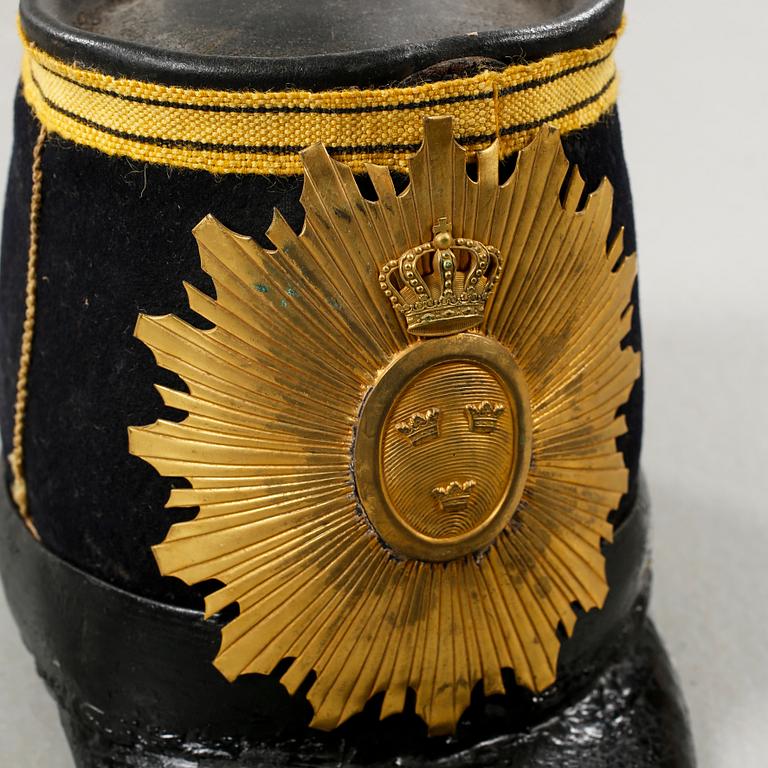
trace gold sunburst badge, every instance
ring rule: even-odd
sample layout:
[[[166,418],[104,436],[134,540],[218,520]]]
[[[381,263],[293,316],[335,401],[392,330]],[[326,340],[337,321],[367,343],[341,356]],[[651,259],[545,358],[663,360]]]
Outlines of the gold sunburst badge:
[[[223,586],[205,599],[208,617],[236,601],[240,614],[225,627],[215,665],[230,681],[246,673],[271,673],[283,659],[292,659],[281,680],[292,693],[314,672],[307,696],[314,710],[313,727],[332,730],[382,692],[381,718],[403,711],[409,687],[415,692],[415,708],[433,734],[452,732],[478,682],[487,694],[503,693],[502,669],[513,669],[517,683],[538,693],[556,681],[559,624],[570,636],[575,624],[574,602],[586,610],[602,607],[608,591],[600,542],[613,536],[608,516],[627,489],[628,473],[615,441],[627,428],[618,413],[640,372],[639,353],[621,345],[630,328],[635,259],[624,255],[621,233],[607,246],[612,220],[612,189],[607,180],[580,205],[585,183],[564,156],[558,132],[546,127],[519,156],[512,176],[500,184],[498,146],[476,153],[476,179],[467,172],[468,153],[454,141],[450,117],[425,121],[425,143],[409,164],[410,185],[399,195],[386,167],[367,168],[375,200],[366,199],[351,171],[316,144],[303,152],[305,229],[297,235],[277,212],[267,235],[277,249],[271,252],[208,217],[195,229],[203,268],[214,281],[215,297],[187,285],[190,308],[214,326],[202,331],[173,316],[139,318],[135,335],[153,350],[157,363],[182,377],[188,392],[159,387],[165,403],[188,414],[184,420],[130,428],[130,449],[164,476],[186,478],[191,487],[171,490],[168,507],[199,507],[196,519],[174,525],[154,553],[162,573],[192,584],[217,579]]]

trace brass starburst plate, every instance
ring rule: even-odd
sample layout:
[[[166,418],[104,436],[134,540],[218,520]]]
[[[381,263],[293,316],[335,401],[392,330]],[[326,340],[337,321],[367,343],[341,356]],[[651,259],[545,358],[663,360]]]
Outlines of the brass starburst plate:
[[[382,692],[381,718],[404,710],[408,689],[415,692],[415,709],[433,733],[452,733],[478,683],[486,694],[504,693],[502,670],[512,669],[517,684],[541,692],[556,681],[560,626],[570,636],[576,623],[575,603],[585,611],[601,609],[608,591],[601,545],[613,536],[608,517],[627,489],[628,473],[615,441],[628,429],[620,411],[640,373],[640,354],[621,344],[630,330],[635,257],[623,255],[622,231],[610,242],[613,191],[607,181],[585,198],[583,180],[564,155],[558,131],[546,127],[518,157],[511,177],[499,179],[499,143],[472,156],[455,142],[450,117],[426,119],[424,144],[409,163],[409,186],[399,195],[387,167],[367,167],[374,200],[364,197],[352,172],[317,144],[303,152],[305,228],[297,235],[277,212],[267,235],[277,248],[271,252],[208,217],[195,230],[203,268],[214,281],[214,296],[187,285],[190,307],[211,326],[203,331],[174,316],[140,316],[135,331],[160,364],[183,379],[187,391],[158,386],[165,404],[188,414],[181,422],[166,420],[130,429],[130,449],[166,476],[186,479],[190,487],[171,490],[168,507],[199,508],[196,518],[173,525],[154,553],[161,572],[193,584],[217,579],[222,586],[205,599],[208,616],[236,602],[240,613],[225,626],[215,665],[230,681],[248,673],[269,673],[290,658],[280,680],[293,693],[306,681],[314,728],[334,729]],[[477,161],[476,177],[467,173],[468,160]]]

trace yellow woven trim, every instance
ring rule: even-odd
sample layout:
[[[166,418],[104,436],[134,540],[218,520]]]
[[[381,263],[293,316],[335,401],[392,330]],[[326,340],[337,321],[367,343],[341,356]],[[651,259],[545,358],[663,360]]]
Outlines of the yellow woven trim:
[[[502,157],[510,155],[528,144],[537,128],[548,122],[564,133],[593,124],[615,104],[618,88],[613,53],[619,32],[595,47],[561,53],[531,64],[511,66],[502,71],[403,88],[271,92],[196,90],[113,77],[58,61],[26,41],[22,75],[25,97],[49,132],[100,151],[140,161],[208,171],[215,173],[299,174],[303,171],[297,152],[316,142],[323,142],[333,156],[349,163],[354,171],[362,171],[367,162],[403,168],[420,143],[424,116],[452,114],[459,138],[469,150],[481,149],[499,137]]]

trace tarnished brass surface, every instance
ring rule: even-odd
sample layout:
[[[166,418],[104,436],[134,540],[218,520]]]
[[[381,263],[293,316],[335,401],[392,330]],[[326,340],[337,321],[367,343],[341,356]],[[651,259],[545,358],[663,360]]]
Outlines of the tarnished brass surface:
[[[640,372],[639,354],[620,345],[630,328],[635,259],[624,254],[621,234],[608,246],[613,191],[607,181],[579,207],[585,184],[565,158],[557,131],[546,127],[519,156],[512,176],[500,184],[498,145],[478,153],[476,182],[467,172],[468,153],[454,142],[450,117],[425,121],[425,144],[410,162],[410,185],[398,196],[387,168],[368,166],[376,201],[364,198],[350,170],[316,145],[304,151],[306,224],[298,236],[277,213],[268,233],[277,250],[272,253],[207,217],[195,231],[203,267],[214,281],[215,298],[187,285],[190,307],[214,327],[202,331],[173,316],[139,318],[135,334],[154,351],[157,363],[181,376],[189,392],[158,387],[166,404],[189,414],[179,423],[164,420],[130,430],[130,449],[166,476],[187,478],[190,487],[172,489],[168,507],[200,507],[196,519],[174,525],[154,552],[161,571],[192,584],[217,578],[224,585],[205,599],[209,615],[237,601],[240,614],[225,627],[215,664],[226,677],[271,672],[282,659],[292,659],[281,680],[293,692],[314,672],[308,691],[316,728],[331,729],[359,711],[374,694],[384,692],[381,717],[404,710],[408,688],[415,690],[415,708],[433,733],[452,732],[479,681],[487,694],[504,692],[501,669],[513,668],[517,683],[539,692],[555,682],[561,624],[569,636],[576,622],[574,602],[586,610],[602,607],[607,593],[601,542],[612,539],[608,516],[627,489],[628,474],[615,439],[626,432],[625,418],[616,415]]]

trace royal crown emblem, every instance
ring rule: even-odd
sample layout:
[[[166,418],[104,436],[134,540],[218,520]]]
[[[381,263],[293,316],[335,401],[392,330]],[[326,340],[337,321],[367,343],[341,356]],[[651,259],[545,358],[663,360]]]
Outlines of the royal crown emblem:
[[[498,249],[468,238],[453,238],[448,218],[442,216],[433,227],[434,239],[409,250],[397,259],[389,261],[380,272],[380,286],[395,308],[404,315],[409,333],[423,337],[447,335],[475,327],[482,321],[487,300],[498,277],[502,258]]]
[[[489,433],[495,430],[498,424],[500,418],[504,411],[504,405],[500,403],[492,403],[486,400],[476,404],[470,404],[466,406],[466,411],[470,430],[479,433]]]
[[[397,431],[407,438],[414,447],[430,439],[439,437],[439,417],[440,413],[439,409],[428,409],[424,414],[415,414],[403,421],[396,424]]]
[[[453,515],[461,514],[467,510],[472,493],[476,485],[476,481],[472,480],[462,482],[453,481],[446,486],[433,489],[433,495],[439,504],[441,511]]]

